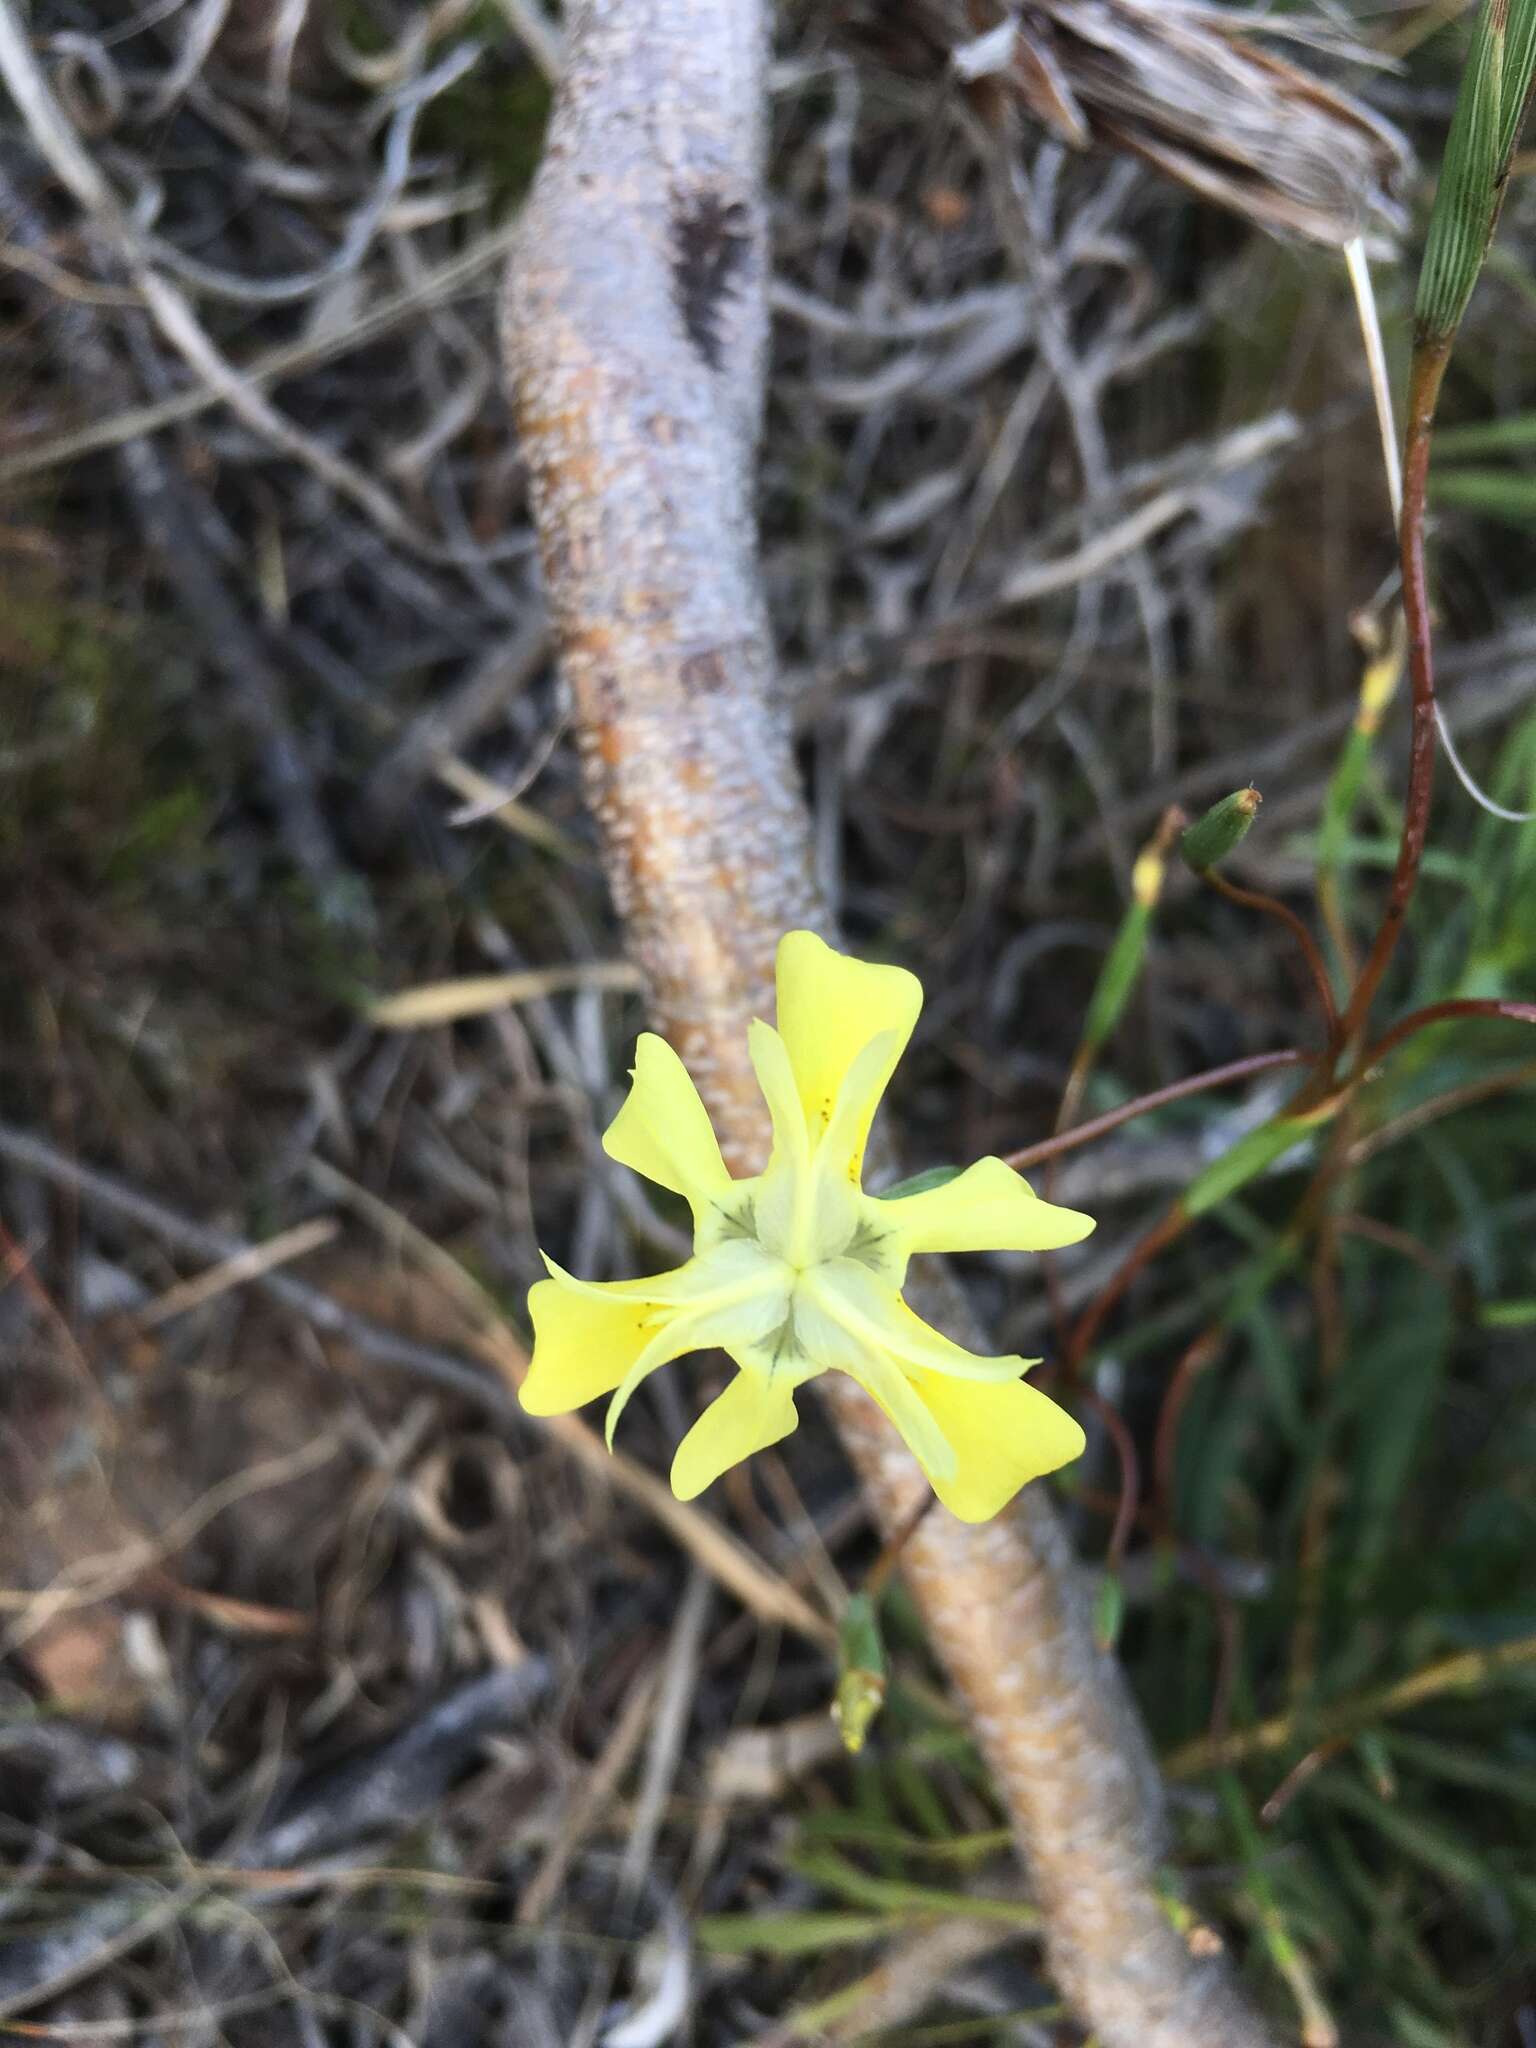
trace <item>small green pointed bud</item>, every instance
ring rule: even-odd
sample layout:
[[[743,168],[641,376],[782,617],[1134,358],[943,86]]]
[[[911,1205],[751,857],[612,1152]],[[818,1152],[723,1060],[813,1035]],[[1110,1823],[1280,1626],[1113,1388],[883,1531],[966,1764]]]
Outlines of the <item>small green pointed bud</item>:
[[[1252,827],[1262,798],[1258,790],[1250,786],[1228,796],[1212,807],[1183,834],[1180,844],[1181,855],[1187,865],[1198,874],[1220,864],[1244,839]]]
[[[1125,1604],[1123,1583],[1117,1574],[1109,1571],[1100,1582],[1093,1602],[1094,1633],[1096,1645],[1101,1651],[1108,1652],[1116,1648],[1123,1623]]]
[[[862,1751],[869,1729],[883,1707],[887,1686],[885,1653],[874,1602],[869,1595],[861,1593],[850,1598],[839,1630],[839,1676],[831,1713],[845,1747],[852,1755]]]

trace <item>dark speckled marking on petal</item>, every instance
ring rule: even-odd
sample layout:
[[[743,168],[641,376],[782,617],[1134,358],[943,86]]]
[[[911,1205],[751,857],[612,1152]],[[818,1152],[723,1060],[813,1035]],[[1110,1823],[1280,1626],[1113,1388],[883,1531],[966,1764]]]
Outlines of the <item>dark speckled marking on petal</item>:
[[[793,1301],[783,1322],[763,1339],[761,1348],[767,1355],[771,1373],[802,1358],[803,1353],[797,1330]]]
[[[842,1255],[863,1265],[872,1272],[879,1273],[885,1269],[887,1259],[883,1248],[889,1234],[876,1229],[867,1219],[861,1222]]]
[[[758,1235],[754,1204],[750,1198],[734,1210],[723,1203],[714,1204],[722,1219],[721,1241],[757,1241]]]

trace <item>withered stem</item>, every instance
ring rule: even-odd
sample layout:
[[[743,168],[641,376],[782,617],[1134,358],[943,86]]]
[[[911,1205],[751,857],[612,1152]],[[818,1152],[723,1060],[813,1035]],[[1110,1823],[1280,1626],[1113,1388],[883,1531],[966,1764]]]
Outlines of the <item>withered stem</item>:
[[[1428,829],[1436,745],[1435,701],[1431,623],[1424,532],[1432,424],[1449,354],[1448,343],[1416,348],[1411,373],[1405,441],[1403,510],[1400,533],[1404,612],[1407,625],[1412,702],[1409,781],[1398,857],[1383,919],[1345,1011],[1341,1034],[1344,1046],[1353,1046],[1363,1035],[1375,997],[1393,957],[1417,884]]]

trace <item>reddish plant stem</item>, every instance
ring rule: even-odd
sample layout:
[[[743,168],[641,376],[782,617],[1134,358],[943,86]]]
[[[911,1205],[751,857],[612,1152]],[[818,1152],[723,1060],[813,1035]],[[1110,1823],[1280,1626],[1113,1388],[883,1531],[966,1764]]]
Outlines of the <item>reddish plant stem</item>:
[[[1315,1679],[1322,1620],[1325,1574],[1332,1509],[1339,1488],[1337,1465],[1326,1447],[1307,1487],[1298,1564],[1298,1610],[1292,1634],[1289,1681],[1292,1703],[1299,1703],[1309,1695]],[[1328,1147],[1317,1177],[1312,1293],[1319,1340],[1319,1362],[1323,1386],[1330,1387],[1340,1373],[1345,1343],[1338,1257],[1338,1239],[1333,1206],[1352,1127],[1351,1107],[1347,1106],[1330,1131]]]
[[[1206,879],[1231,899],[1280,918],[1300,943],[1328,1022],[1328,1049],[1306,1098],[1327,1092],[1336,1075],[1339,1055],[1362,1039],[1371,1007],[1392,959],[1416,888],[1428,829],[1436,742],[1432,641],[1424,529],[1432,424],[1449,353],[1449,344],[1420,344],[1415,353],[1410,382],[1400,539],[1413,711],[1408,788],[1398,858],[1382,923],[1340,1019],[1320,953],[1304,923],[1276,899],[1241,889],[1209,871]],[[1177,1203],[1134,1248],[1075,1326],[1064,1352],[1065,1376],[1075,1379],[1101,1326],[1144,1268],[1183,1233],[1188,1221]],[[1350,1089],[1357,1088],[1372,1063],[1416,1029],[1448,1015],[1487,1014],[1526,1016],[1527,1005],[1436,1005],[1389,1031],[1358,1066]],[[1081,1143],[1115,1125],[1102,1118],[1010,1157],[1016,1167],[1054,1156],[1069,1141]],[[1344,1156],[1345,1146],[1335,1142],[1301,1208],[1303,1228],[1315,1220]],[[1164,1091],[1112,1114],[1121,1122],[1177,1095]],[[1180,1093],[1216,1084],[1212,1077],[1198,1077]]]
[[[1074,1138],[1078,1110],[1099,1048],[1085,1040],[1077,1047],[1043,1157],[1048,1161],[1042,1194],[1047,1201],[1055,1202],[1060,1158],[1070,1144],[1062,1142],[1069,1132]],[[1070,1338],[1070,1312],[1063,1285],[1059,1255],[1049,1252],[1041,1258],[1041,1271],[1046,1291],[1056,1352],[1064,1355]],[[1016,1160],[1010,1162],[1019,1170]]]
[[[1123,1417],[1111,1403],[1093,1389],[1083,1387],[1078,1390],[1078,1397],[1091,1407],[1102,1423],[1114,1446],[1119,1464],[1121,1485],[1105,1559],[1105,1567],[1112,1575],[1122,1568],[1126,1550],[1140,1510],[1141,1496],[1140,1463],[1133,1436]]]
[[[1138,1242],[1080,1318],[1063,1349],[1063,1376],[1070,1382],[1078,1377],[1084,1360],[1106,1318],[1142,1271],[1183,1234],[1191,1220],[1177,1200],[1151,1230]],[[1196,1084],[1215,1085],[1216,1073],[1227,1079],[1238,1069],[1259,1070],[1259,1063],[1278,1065],[1314,1064],[1315,1072],[1285,1113],[1346,1109],[1361,1084],[1365,1070],[1328,1096],[1331,1062],[1296,1053],[1263,1055],[1171,1088],[1112,1114],[1119,1118],[1195,1090]],[[1304,1194],[1286,1234],[1303,1238],[1314,1226],[1339,1168],[1333,1145]],[[1085,1125],[1062,1136],[1072,1139],[1099,1132],[1094,1125]],[[1012,1155],[1008,1163],[1016,1165],[1038,1154],[1041,1148],[1031,1148],[1027,1153]]]
[[[1452,1262],[1441,1257],[1411,1233],[1363,1214],[1345,1213],[1336,1218],[1335,1227],[1340,1236],[1354,1236],[1379,1245],[1402,1256],[1445,1287],[1454,1289],[1458,1281],[1458,1270]]]
[[[1005,1156],[1005,1163],[1020,1172],[1090,1142],[1139,1117],[1193,1095],[1270,1071],[1306,1063],[1315,1056],[1299,1050],[1288,1049],[1253,1055],[1185,1079],[1132,1100],[1100,1116]]]
[[[1335,1737],[1310,1750],[1292,1767],[1261,1808],[1260,1819],[1265,1826],[1272,1826],[1278,1822],[1286,1808],[1316,1773],[1349,1746],[1343,1737]]]
[[[1324,1018],[1330,1058],[1337,1052],[1340,1042],[1340,1020],[1326,965],[1314,938],[1301,918],[1275,896],[1239,887],[1211,867],[1203,871],[1203,879],[1232,902],[1275,918],[1284,924],[1300,947],[1317,994]]]
[[[1157,1223],[1136,1244],[1099,1294],[1084,1312],[1073,1330],[1063,1361],[1064,1376],[1069,1382],[1076,1379],[1099,1328],[1144,1268],[1183,1233],[1190,1221],[1180,1202],[1175,1202]]]
[[[1214,1362],[1227,1341],[1228,1330],[1220,1323],[1208,1327],[1186,1348],[1168,1382],[1159,1411],[1154,1438],[1154,1468],[1157,1497],[1166,1528],[1174,1531],[1173,1497],[1178,1434],[1185,1407],[1199,1377]]]
[[[1211,1709],[1207,1725],[1207,1739],[1217,1745],[1224,1743],[1230,1732],[1231,1708],[1241,1650],[1242,1612],[1215,1566],[1197,1546],[1190,1545],[1181,1555],[1192,1578],[1209,1599],[1218,1639],[1216,1667],[1213,1676]]]
[[[1224,1741],[1230,1731],[1233,1696],[1235,1692],[1242,1646],[1243,1615],[1240,1607],[1214,1571],[1206,1579],[1197,1570],[1197,1579],[1210,1598],[1220,1640],[1220,1650],[1213,1682],[1211,1710],[1207,1725],[1207,1733],[1215,1741]]]
[[[1409,781],[1398,860],[1381,925],[1341,1020],[1320,952],[1302,920],[1275,898],[1243,889],[1210,870],[1205,878],[1231,900],[1281,919],[1301,946],[1328,1022],[1328,1056],[1319,1066],[1318,1084],[1326,1090],[1342,1050],[1361,1039],[1376,994],[1390,964],[1417,885],[1429,820],[1436,738],[1431,626],[1423,530],[1432,426],[1449,347],[1421,346],[1414,357],[1409,398],[1401,546],[1413,709]],[[1325,1214],[1327,1195],[1350,1150],[1347,1117],[1337,1130],[1319,1174],[1304,1199],[1298,1220],[1322,1221],[1318,1272],[1325,1361],[1337,1356],[1332,1267],[1334,1232]],[[1069,1372],[1076,1372],[1106,1316],[1142,1269],[1180,1233],[1177,1207],[1139,1244],[1077,1324],[1067,1359]],[[1536,1005],[1457,1002],[1433,1005],[1401,1021],[1372,1046],[1355,1069],[1356,1088],[1373,1065],[1419,1028],[1448,1018],[1481,1015],[1536,1022]],[[1159,1493],[1167,1495],[1179,1414],[1194,1380],[1211,1355],[1204,1335],[1184,1355],[1169,1387],[1159,1421],[1156,1458]],[[1327,1513],[1327,1486],[1319,1486],[1309,1507],[1311,1523]]]
[[[1170,1086],[1051,1139],[1008,1156],[1007,1163],[1020,1170],[1073,1145],[1090,1141],[1132,1118],[1196,1092],[1273,1068],[1307,1063],[1313,1056],[1298,1052],[1280,1052],[1253,1057]],[[1181,1235],[1188,1221],[1176,1203],[1136,1246],[1080,1318],[1063,1349],[1064,1376],[1070,1381],[1078,1378],[1086,1355],[1105,1319],[1146,1266]],[[1536,1004],[1467,1000],[1431,1005],[1400,1021],[1370,1048],[1341,1094],[1341,1101],[1354,1095],[1373,1066],[1417,1030],[1453,1018],[1492,1017],[1536,1024]],[[1347,1135],[1324,1161],[1298,1212],[1298,1229],[1310,1228],[1334,1178],[1345,1162],[1357,1163]],[[1519,1083],[1525,1068],[1489,1087],[1475,1084],[1472,1090],[1454,1091],[1448,1109]],[[1326,1085],[1327,1068],[1319,1061],[1317,1085]]]
[[[1400,1044],[1419,1031],[1440,1022],[1471,1018],[1495,1018],[1536,1025],[1536,1004],[1496,1000],[1447,1000],[1446,1001],[1426,1006],[1402,1019],[1369,1048],[1361,1062],[1362,1073],[1367,1072]]]
[[[1360,1166],[1391,1145],[1434,1122],[1461,1109],[1476,1106],[1509,1091],[1536,1082],[1536,1060],[1470,1081],[1418,1104],[1373,1131],[1353,1145],[1347,1163],[1351,1168]]]
[[[867,1576],[862,1590],[872,1600],[878,1600],[908,1544],[936,1504],[936,1496],[931,1493],[913,1509],[909,1517],[884,1546]]]
[[[1450,351],[1449,341],[1417,346],[1413,360],[1408,398],[1400,546],[1412,700],[1412,723],[1408,788],[1398,857],[1384,917],[1352,993],[1341,1027],[1341,1042],[1348,1047],[1363,1035],[1370,1009],[1394,954],[1416,888],[1428,829],[1436,745],[1432,636],[1424,532],[1432,423]]]

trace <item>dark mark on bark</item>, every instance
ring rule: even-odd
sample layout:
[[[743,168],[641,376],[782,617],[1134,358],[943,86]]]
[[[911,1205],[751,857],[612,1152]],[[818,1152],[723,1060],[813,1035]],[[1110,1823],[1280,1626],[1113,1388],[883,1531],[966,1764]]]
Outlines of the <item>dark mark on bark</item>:
[[[724,688],[729,680],[729,670],[724,650],[720,648],[708,648],[686,656],[681,663],[680,678],[684,692],[690,697],[702,694],[711,694]]]
[[[675,195],[672,214],[673,282],[678,306],[690,341],[707,366],[718,371],[722,366],[721,310],[750,254],[749,212],[744,203],[726,200],[709,191],[693,196]]]

